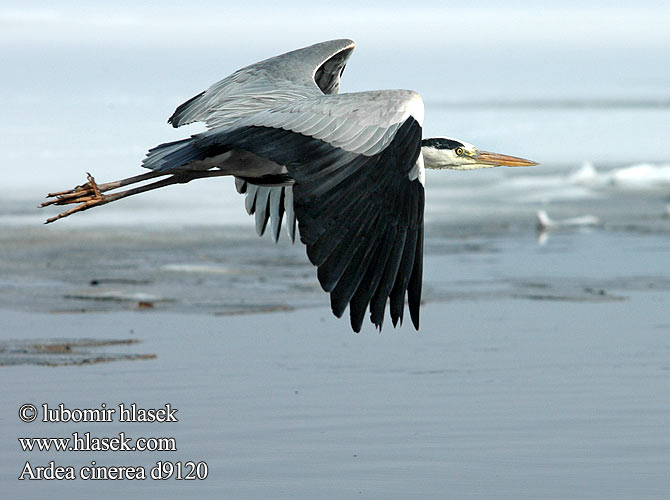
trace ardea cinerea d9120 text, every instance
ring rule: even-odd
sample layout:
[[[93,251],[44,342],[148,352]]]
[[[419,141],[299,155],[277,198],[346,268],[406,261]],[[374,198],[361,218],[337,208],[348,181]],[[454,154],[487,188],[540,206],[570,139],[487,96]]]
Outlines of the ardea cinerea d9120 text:
[[[73,204],[78,205],[46,222],[52,222],[73,213],[164,186],[200,178],[227,175],[235,177],[238,191],[246,194],[246,209],[255,216],[257,232],[262,235],[268,226],[276,242],[284,218],[290,239],[295,240],[296,219],[301,243],[305,244],[308,258],[318,269],[318,279],[323,289],[330,294],[332,311],[339,318],[349,305],[352,329],[359,331],[369,306],[370,320],[380,329],[388,301],[393,326],[402,321],[406,295],[412,322],[418,330],[421,297],[424,225],[424,169],[474,169],[499,166],[527,166],[537,164],[525,159],[482,151],[467,142],[441,137],[422,140],[423,102],[418,93],[407,90],[386,90],[338,94],[341,75],[355,46],[349,39],[326,41],[274,57],[241,69],[179,106],[168,121],[175,127],[203,121],[209,129],[184,140],[162,144],[150,150],[142,165],[151,172],[118,181],[98,185],[89,174],[87,183],[70,190],[51,194],[43,206]],[[165,178],[120,192],[107,192],[161,176]]]

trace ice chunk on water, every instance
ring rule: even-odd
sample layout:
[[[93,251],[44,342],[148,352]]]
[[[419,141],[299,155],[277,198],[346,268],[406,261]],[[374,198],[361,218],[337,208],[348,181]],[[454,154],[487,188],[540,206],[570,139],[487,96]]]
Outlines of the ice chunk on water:
[[[665,188],[670,187],[670,165],[640,164],[613,170],[610,174],[610,184],[623,188],[634,189],[644,189]]]
[[[580,168],[574,171],[568,176],[568,180],[572,183],[583,184],[592,184],[598,180],[598,173],[593,163],[586,161],[588,162],[584,162]]]

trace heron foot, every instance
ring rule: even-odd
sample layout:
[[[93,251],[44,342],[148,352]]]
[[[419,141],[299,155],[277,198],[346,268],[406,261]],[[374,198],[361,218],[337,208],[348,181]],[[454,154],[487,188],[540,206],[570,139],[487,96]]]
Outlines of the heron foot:
[[[77,212],[83,211],[102,204],[107,203],[106,196],[101,192],[106,189],[100,187],[96,182],[93,176],[87,172],[87,183],[77,186],[71,190],[51,193],[46,196],[51,199],[42,203],[39,207],[44,207],[52,205],[57,205],[78,204],[77,206],[48,219],[45,223],[48,224]]]
[[[59,205],[73,203],[82,196],[90,196],[96,194],[100,195],[100,190],[97,184],[91,174],[87,172],[87,178],[88,182],[84,184],[76,186],[70,190],[55,192],[47,194],[47,198],[53,198],[44,202],[39,206],[44,207],[55,204]]]

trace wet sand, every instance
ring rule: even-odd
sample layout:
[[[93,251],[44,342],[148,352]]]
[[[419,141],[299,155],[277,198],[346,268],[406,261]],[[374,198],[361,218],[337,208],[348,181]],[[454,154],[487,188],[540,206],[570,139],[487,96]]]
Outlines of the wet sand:
[[[44,339],[63,337],[132,338],[142,342],[114,348],[128,354],[155,352],[155,359],[57,367],[23,365],[0,368],[3,416],[0,472],[6,497],[129,498],[339,498],[662,498],[670,489],[670,435],[666,432],[670,410],[670,344],[669,297],[665,291],[630,292],[626,301],[583,302],[505,298],[494,302],[465,300],[428,303],[423,309],[422,330],[418,334],[408,327],[352,335],[323,307],[286,312],[225,316],[148,311],[77,314],[2,312],[3,338]],[[52,460],[61,465],[142,465],[149,469],[158,460],[207,461],[210,475],[204,481],[16,481],[26,460],[41,466]],[[179,423],[21,423],[16,411],[25,402],[80,408],[116,407],[120,403],[159,408],[168,403],[178,409]],[[169,436],[176,438],[177,452],[20,452],[17,436],[66,436],[75,431],[98,435]]]

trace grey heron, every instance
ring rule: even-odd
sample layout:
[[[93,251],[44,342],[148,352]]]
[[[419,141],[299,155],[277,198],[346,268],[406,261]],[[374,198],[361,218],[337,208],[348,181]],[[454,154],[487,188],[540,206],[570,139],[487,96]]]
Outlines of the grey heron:
[[[339,94],[340,79],[355,46],[352,40],[340,39],[320,43],[279,55],[240,69],[177,107],[168,121],[174,128],[194,122],[204,122],[209,130],[178,141],[161,144],[148,151],[142,165],[151,172],[118,181],[98,185],[89,173],[87,183],[70,190],[51,194],[43,206],[73,204],[77,206],[46,221],[51,222],[80,211],[146,191],[199,178],[227,175],[234,176],[238,192],[246,194],[246,211],[255,215],[256,229],[261,236],[269,225],[273,239],[277,241],[284,218],[290,239],[294,241],[296,223],[310,262],[315,265],[322,289],[330,294],[332,312],[339,318],[349,306],[352,330],[359,332],[368,308],[372,324],[381,330],[388,302],[393,326],[402,322],[406,295],[412,323],[418,331],[422,281],[424,225],[424,169],[474,169],[501,166],[528,166],[537,164],[525,159],[482,151],[467,142],[445,137],[422,139],[424,108],[420,94],[409,90],[382,90]],[[166,178],[120,192],[104,194],[114,189],[162,176]]]

